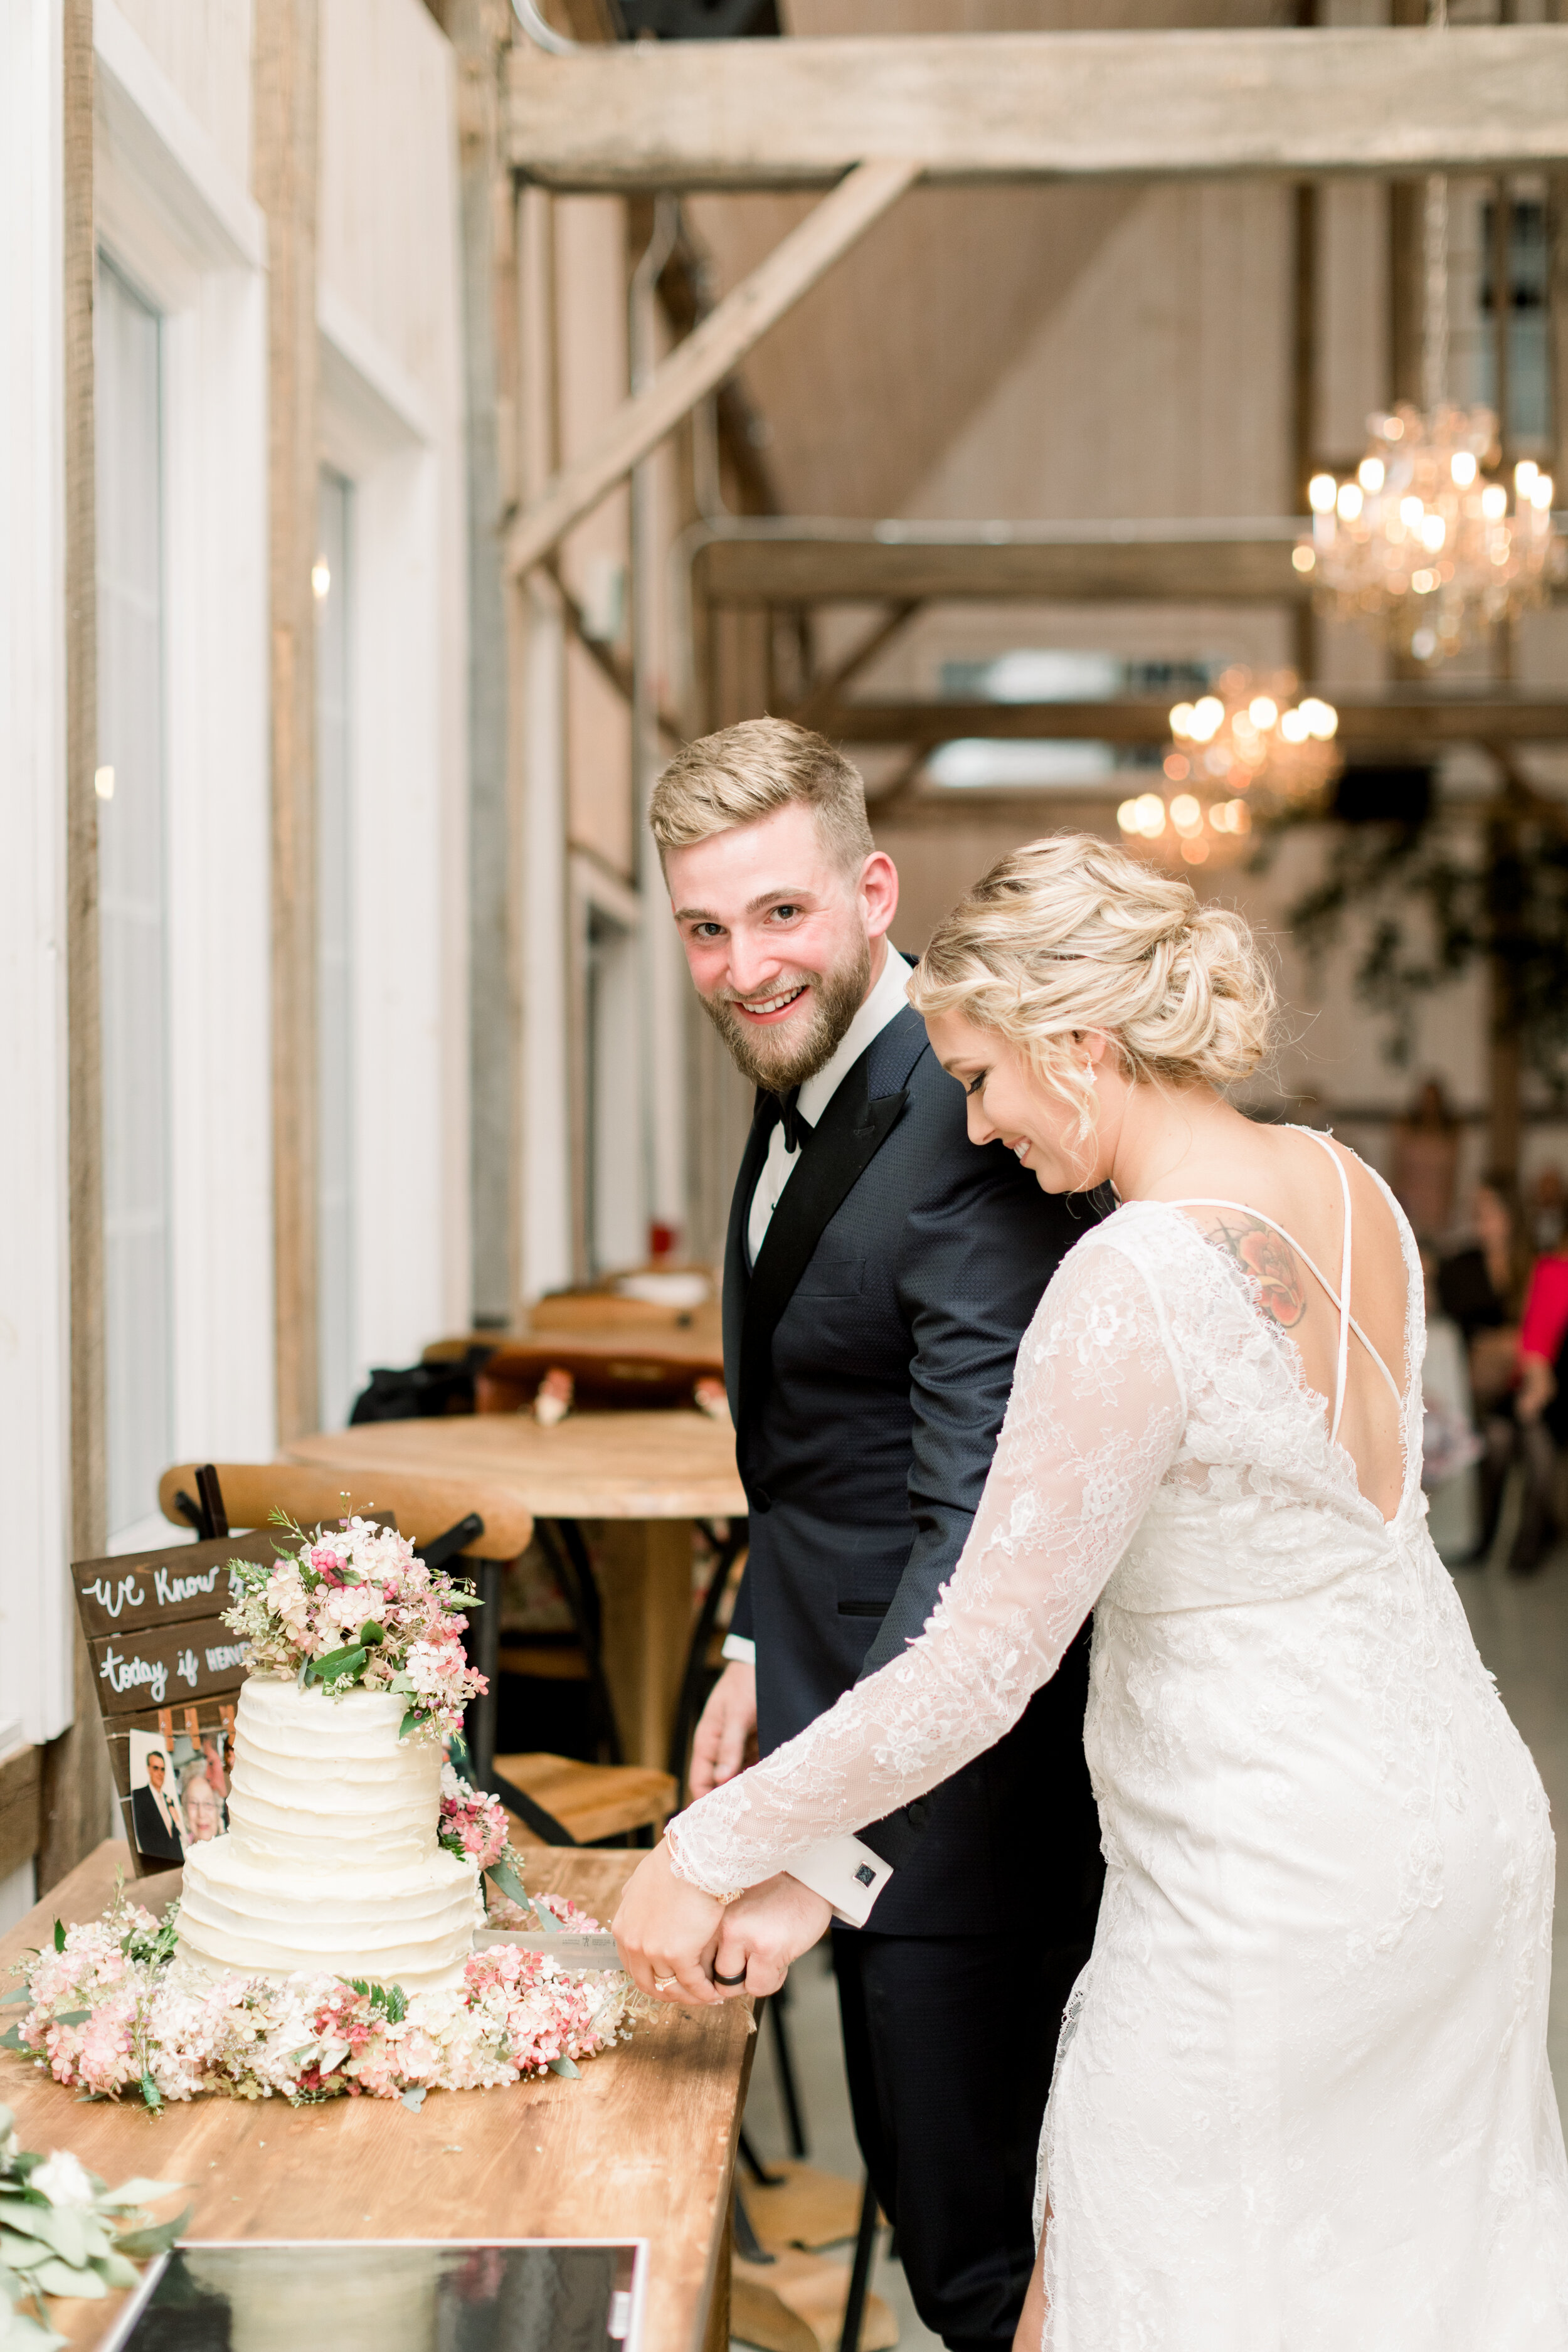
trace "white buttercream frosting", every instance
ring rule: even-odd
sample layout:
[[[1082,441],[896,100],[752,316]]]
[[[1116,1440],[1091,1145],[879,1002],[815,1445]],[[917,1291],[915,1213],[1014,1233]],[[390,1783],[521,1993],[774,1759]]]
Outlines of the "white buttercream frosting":
[[[252,1675],[242,1687],[237,1708],[227,1835],[187,1848],[180,1914],[180,1952],[205,1969],[281,1976],[305,1969],[397,1981],[410,1991],[456,1983],[471,1946],[478,1908],[478,1867],[441,1848],[437,1842],[442,1751],[428,1737],[398,1738],[407,1701],[387,1693],[355,1691],[336,1699],[283,1680]]]

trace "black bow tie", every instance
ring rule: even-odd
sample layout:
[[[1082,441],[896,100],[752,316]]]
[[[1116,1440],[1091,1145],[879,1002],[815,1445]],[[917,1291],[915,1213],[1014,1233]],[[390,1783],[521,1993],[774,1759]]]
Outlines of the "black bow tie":
[[[787,1151],[799,1151],[814,1131],[812,1123],[802,1115],[798,1108],[799,1087],[795,1087],[775,1097],[780,1108],[780,1117]]]

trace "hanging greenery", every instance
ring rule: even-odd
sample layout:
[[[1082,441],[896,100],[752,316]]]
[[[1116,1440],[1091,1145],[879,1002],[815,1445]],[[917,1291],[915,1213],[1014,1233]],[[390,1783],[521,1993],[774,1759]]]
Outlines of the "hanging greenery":
[[[1348,824],[1333,828],[1321,877],[1287,909],[1285,919],[1301,949],[1318,958],[1341,939],[1352,917],[1359,919],[1364,939],[1355,972],[1356,994],[1386,1024],[1385,1052],[1397,1066],[1410,1060],[1418,1006],[1481,962],[1492,971],[1495,1032],[1517,1041],[1521,1061],[1540,1078],[1555,1104],[1568,1100],[1568,808],[1534,792],[1510,767],[1498,797],[1480,810],[1434,803],[1428,814],[1413,822]]]

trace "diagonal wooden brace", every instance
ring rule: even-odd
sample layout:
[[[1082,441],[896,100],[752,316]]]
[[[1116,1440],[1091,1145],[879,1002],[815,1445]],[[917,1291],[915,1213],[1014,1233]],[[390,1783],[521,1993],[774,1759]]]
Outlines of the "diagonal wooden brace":
[[[646,387],[621,405],[586,453],[557,478],[513,525],[505,542],[508,571],[518,575],[533,566],[707,394],[729,374],[763,336],[921,174],[919,161],[894,159],[860,163],[660,364]]]

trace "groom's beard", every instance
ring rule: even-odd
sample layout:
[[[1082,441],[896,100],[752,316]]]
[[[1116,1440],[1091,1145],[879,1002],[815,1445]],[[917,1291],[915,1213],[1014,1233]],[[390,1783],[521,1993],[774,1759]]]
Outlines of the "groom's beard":
[[[805,1082],[826,1064],[847,1033],[868,990],[872,950],[864,933],[844,961],[827,972],[783,974],[751,1001],[764,1001],[805,982],[811,987],[811,1011],[803,1029],[792,1023],[760,1029],[750,1026],[734,1006],[748,1001],[727,990],[700,999],[744,1077],[757,1087],[780,1094]]]

